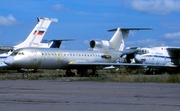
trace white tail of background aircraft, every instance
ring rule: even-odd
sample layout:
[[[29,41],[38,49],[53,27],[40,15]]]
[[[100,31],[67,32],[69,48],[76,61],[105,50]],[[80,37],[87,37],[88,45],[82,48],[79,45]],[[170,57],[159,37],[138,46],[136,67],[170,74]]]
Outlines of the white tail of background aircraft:
[[[116,31],[115,33],[109,41],[105,40],[91,40],[90,43],[90,48],[94,49],[95,50],[105,50],[103,49],[109,50],[109,49],[111,50],[118,51],[122,52],[123,51],[125,46],[125,42],[128,36],[130,30],[152,30],[149,28],[119,28],[121,27],[118,28],[109,30],[107,31],[112,32]]]
[[[59,20],[55,18],[38,17],[38,22],[27,38],[21,43],[15,46],[0,46],[0,68],[5,67],[8,65],[4,64],[4,61],[12,52],[14,50],[25,47],[37,47],[52,48],[50,47],[54,48],[55,46],[55,48],[60,46],[60,45],[56,43],[55,45],[54,41],[52,41],[49,43],[41,43],[42,40],[47,30],[51,23],[52,22],[56,22]],[[59,46],[56,46],[57,45]]]
[[[117,29],[108,30],[109,32],[114,31],[116,31],[112,38],[110,40],[110,45],[111,47],[110,48],[117,51],[123,51],[125,46],[125,42],[127,37],[129,33],[129,31],[130,29],[117,28]]]
[[[26,39],[26,40],[19,44],[15,46],[13,46],[15,50],[16,49],[24,47],[38,47],[44,36],[51,22],[56,22],[59,20],[54,18],[38,17],[38,22],[37,24]]]

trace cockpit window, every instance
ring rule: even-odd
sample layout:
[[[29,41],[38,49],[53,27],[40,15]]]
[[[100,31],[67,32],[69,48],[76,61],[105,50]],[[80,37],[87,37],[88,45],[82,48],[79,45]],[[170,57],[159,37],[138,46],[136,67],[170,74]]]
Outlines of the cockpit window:
[[[24,53],[23,52],[19,52],[18,55],[24,55]]]
[[[25,55],[23,54],[25,53],[16,51],[12,53],[11,56],[20,55]]]
[[[19,53],[15,51],[15,52],[12,53],[11,56],[14,56],[18,54]]]
[[[140,49],[139,51],[138,49],[138,54],[146,54],[150,52],[146,49]]]

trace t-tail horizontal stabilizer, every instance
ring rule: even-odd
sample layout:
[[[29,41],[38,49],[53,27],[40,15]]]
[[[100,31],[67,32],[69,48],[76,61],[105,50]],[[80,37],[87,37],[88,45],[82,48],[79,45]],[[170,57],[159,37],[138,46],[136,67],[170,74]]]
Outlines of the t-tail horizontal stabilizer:
[[[49,43],[50,43],[50,47],[48,48],[60,48],[62,41],[74,41],[74,39],[64,39],[60,40],[50,40]]]
[[[126,31],[133,30],[153,30],[150,28],[120,28],[120,30],[128,30]],[[108,30],[108,32],[118,31],[117,30],[119,29],[117,28],[113,29]]]
[[[110,48],[117,51],[123,51],[125,46],[125,42],[128,36],[129,32],[129,30],[151,30],[151,28],[122,28],[118,27],[120,28],[117,28],[113,29],[107,31],[112,32],[117,31],[115,33],[110,40]]]

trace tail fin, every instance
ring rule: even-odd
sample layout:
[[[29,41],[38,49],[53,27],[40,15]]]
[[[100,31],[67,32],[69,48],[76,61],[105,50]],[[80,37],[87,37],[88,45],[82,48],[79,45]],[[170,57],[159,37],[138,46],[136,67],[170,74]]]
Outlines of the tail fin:
[[[108,30],[109,32],[116,31],[112,38],[110,39],[110,43],[111,49],[118,51],[123,51],[124,50],[126,38],[128,37],[129,31],[130,30],[152,30],[149,28],[118,28],[114,29]]]
[[[26,39],[26,40],[19,44],[13,47],[16,48],[14,49],[25,47],[34,47],[38,46],[39,42],[40,43],[44,36],[51,22],[57,22],[58,20],[59,19],[51,18],[47,18],[43,17],[45,18],[38,17],[38,22],[37,24]]]

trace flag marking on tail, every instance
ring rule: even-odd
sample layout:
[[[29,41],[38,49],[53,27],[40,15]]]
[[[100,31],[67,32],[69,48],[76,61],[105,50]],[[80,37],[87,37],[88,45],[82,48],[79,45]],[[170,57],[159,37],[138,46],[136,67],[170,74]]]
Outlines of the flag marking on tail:
[[[43,35],[45,31],[38,31],[37,33],[37,29],[33,34],[33,35],[37,35],[35,34],[39,35]]]

